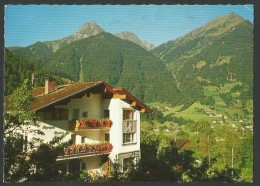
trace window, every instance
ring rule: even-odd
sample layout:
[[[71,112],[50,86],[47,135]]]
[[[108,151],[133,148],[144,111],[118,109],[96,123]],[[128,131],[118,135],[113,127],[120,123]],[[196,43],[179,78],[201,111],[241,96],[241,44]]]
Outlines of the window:
[[[82,118],[87,118],[88,116],[88,112],[87,111],[82,113]]]
[[[52,120],[52,112],[51,111],[47,111],[46,113],[45,111],[45,120]]]
[[[72,118],[72,120],[76,120],[79,119],[79,109],[73,109]]]
[[[85,143],[85,138],[87,137],[82,136],[81,141],[81,143]]]
[[[106,133],[105,136],[105,141],[109,142],[110,141],[110,137],[109,133]]]
[[[82,162],[81,166],[81,170],[85,170],[86,168],[86,162]]]
[[[68,120],[68,109],[66,108],[52,108],[51,110],[44,112],[44,119],[47,120]]]
[[[57,120],[68,120],[68,109],[66,108],[56,108],[55,110],[55,114],[54,119]]]
[[[125,171],[129,170],[131,166],[134,162],[134,157],[130,157],[128,158],[124,158],[123,161],[123,171]]]
[[[71,138],[72,144],[75,144],[76,142],[76,134],[71,134]]]
[[[133,118],[134,114],[134,110],[123,110],[123,120],[133,120],[134,116]]]
[[[104,118],[109,118],[109,110],[104,110]]]
[[[123,121],[123,132],[126,133],[135,133],[136,131],[136,121]]]
[[[135,136],[136,134],[137,121],[132,119],[134,118],[134,110],[123,110],[123,120],[122,124],[123,140],[123,144],[127,143],[131,143],[136,142]]]
[[[123,136],[123,143],[130,143],[135,141],[134,137],[134,133],[124,133]]]

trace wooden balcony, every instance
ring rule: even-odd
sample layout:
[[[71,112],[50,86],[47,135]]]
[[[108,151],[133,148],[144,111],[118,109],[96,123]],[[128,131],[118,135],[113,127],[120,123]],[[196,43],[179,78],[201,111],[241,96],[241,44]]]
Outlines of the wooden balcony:
[[[92,129],[110,129],[112,125],[112,121],[109,119],[101,119],[87,118],[83,118],[79,120],[70,121],[69,124],[69,130],[72,131],[76,131]]]
[[[101,155],[105,154],[109,154],[111,152],[113,147],[111,143],[107,142],[100,142],[102,143],[92,144],[75,144],[65,147],[64,150],[63,154],[62,154],[57,157],[57,161],[61,160],[87,157]]]

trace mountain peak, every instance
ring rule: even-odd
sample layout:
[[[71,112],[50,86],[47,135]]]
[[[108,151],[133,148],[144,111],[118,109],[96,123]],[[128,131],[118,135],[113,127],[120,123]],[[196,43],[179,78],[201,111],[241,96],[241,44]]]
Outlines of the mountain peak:
[[[214,36],[223,34],[228,32],[233,29],[237,26],[247,21],[242,17],[239,15],[233,12],[232,12],[227,15],[219,17],[209,22],[203,26],[194,30],[187,34],[175,40],[178,41],[182,39],[187,37],[185,36],[189,36],[193,38],[200,35],[206,36]]]
[[[88,37],[96,35],[102,32],[104,32],[104,31],[96,22],[92,21],[93,22],[88,22],[83,25],[79,28],[77,32],[72,35],[68,37],[64,38],[62,42],[64,42],[68,44],[81,39],[88,38]]]
[[[218,41],[221,43],[221,47],[223,47],[227,41],[221,39],[225,38],[232,37],[238,33],[242,33],[250,39],[252,39],[248,36],[252,36],[253,26],[251,22],[246,20],[238,14],[232,12],[217,18],[194,30],[176,39],[163,44],[155,49],[157,55],[165,60],[172,61],[176,60],[185,54],[178,52],[183,51],[182,46],[188,47],[190,52],[201,51],[209,47],[211,48],[213,44],[211,43]],[[240,37],[239,40],[243,40]],[[227,46],[231,47],[230,44]]]
[[[241,16],[233,12],[231,12],[231,13],[227,15],[222,17],[223,22],[224,21],[233,22],[239,23],[245,21],[245,19]]]
[[[131,32],[125,31],[115,34],[118,36],[132,37],[139,38],[136,36],[137,35]]]
[[[156,47],[152,44],[146,41],[143,41],[139,39],[137,35],[131,32],[124,31],[124,32],[117,33],[116,36],[122,39],[130,41],[136,44],[149,51],[150,50],[151,50]]]
[[[236,12],[232,12],[225,17],[231,17],[236,18],[243,19],[240,15],[235,13]]]
[[[82,34],[87,34],[91,32],[93,33],[98,32],[100,32],[98,33],[105,31],[94,21],[90,21],[92,22],[88,22],[84,24],[84,25],[80,27],[78,31],[75,33]]]
[[[222,25],[224,23],[229,24],[227,25],[233,26],[245,21],[245,19],[239,15],[233,12],[229,13],[228,15],[222,16],[208,23],[209,24],[216,24],[216,26],[220,24]]]

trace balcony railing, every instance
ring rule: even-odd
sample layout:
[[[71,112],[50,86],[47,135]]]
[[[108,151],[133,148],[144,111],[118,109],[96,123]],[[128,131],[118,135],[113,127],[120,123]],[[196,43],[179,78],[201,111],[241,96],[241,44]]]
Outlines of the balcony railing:
[[[100,142],[102,143],[92,144],[74,144],[66,147],[65,146],[64,151],[62,156],[59,156],[63,158],[74,156],[90,155],[103,154],[111,152],[113,147],[111,143],[107,142]]]
[[[110,128],[112,124],[112,121],[109,119],[103,119],[87,118],[83,118],[79,120],[71,121],[69,123],[69,130],[77,131],[81,129],[91,129],[106,128]]]

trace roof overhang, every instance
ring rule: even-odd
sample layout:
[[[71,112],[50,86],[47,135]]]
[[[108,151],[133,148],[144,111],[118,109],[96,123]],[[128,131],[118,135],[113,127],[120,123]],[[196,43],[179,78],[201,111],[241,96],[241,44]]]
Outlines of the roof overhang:
[[[95,88],[101,85],[102,85],[103,82],[98,82],[98,83],[91,86],[87,86],[84,88],[78,91],[76,91],[70,94],[65,96],[58,99],[56,99],[40,106],[36,105],[37,101],[34,103],[32,103],[32,108],[34,111],[38,111],[45,108],[56,104],[66,100],[69,99],[70,99],[83,93],[90,91]]]
[[[121,99],[126,100],[130,103],[130,106],[135,108],[139,110],[142,113],[147,112],[151,112],[151,109],[139,100],[126,90],[125,89],[121,87],[116,87],[118,88],[113,88],[113,94],[114,94],[113,98],[117,98]]]
[[[151,112],[151,109],[139,100],[136,98],[130,93],[123,88],[114,88],[110,86],[110,85],[103,81],[100,81],[95,84],[90,86],[88,86],[84,87],[79,90],[70,93],[62,97],[55,99],[46,101],[46,103],[39,104],[40,100],[40,95],[39,97],[38,104],[36,100],[36,102],[32,103],[32,108],[34,111],[38,111],[53,105],[60,103],[77,96],[83,95],[86,93],[92,93],[92,92],[100,87],[104,93],[106,93],[111,94],[111,98],[114,99],[121,99],[128,102],[130,106],[138,110],[142,113],[147,112]],[[43,95],[41,96],[46,96],[45,99],[49,96],[51,99],[51,97],[52,92],[50,95]],[[56,94],[58,93],[57,91]]]

